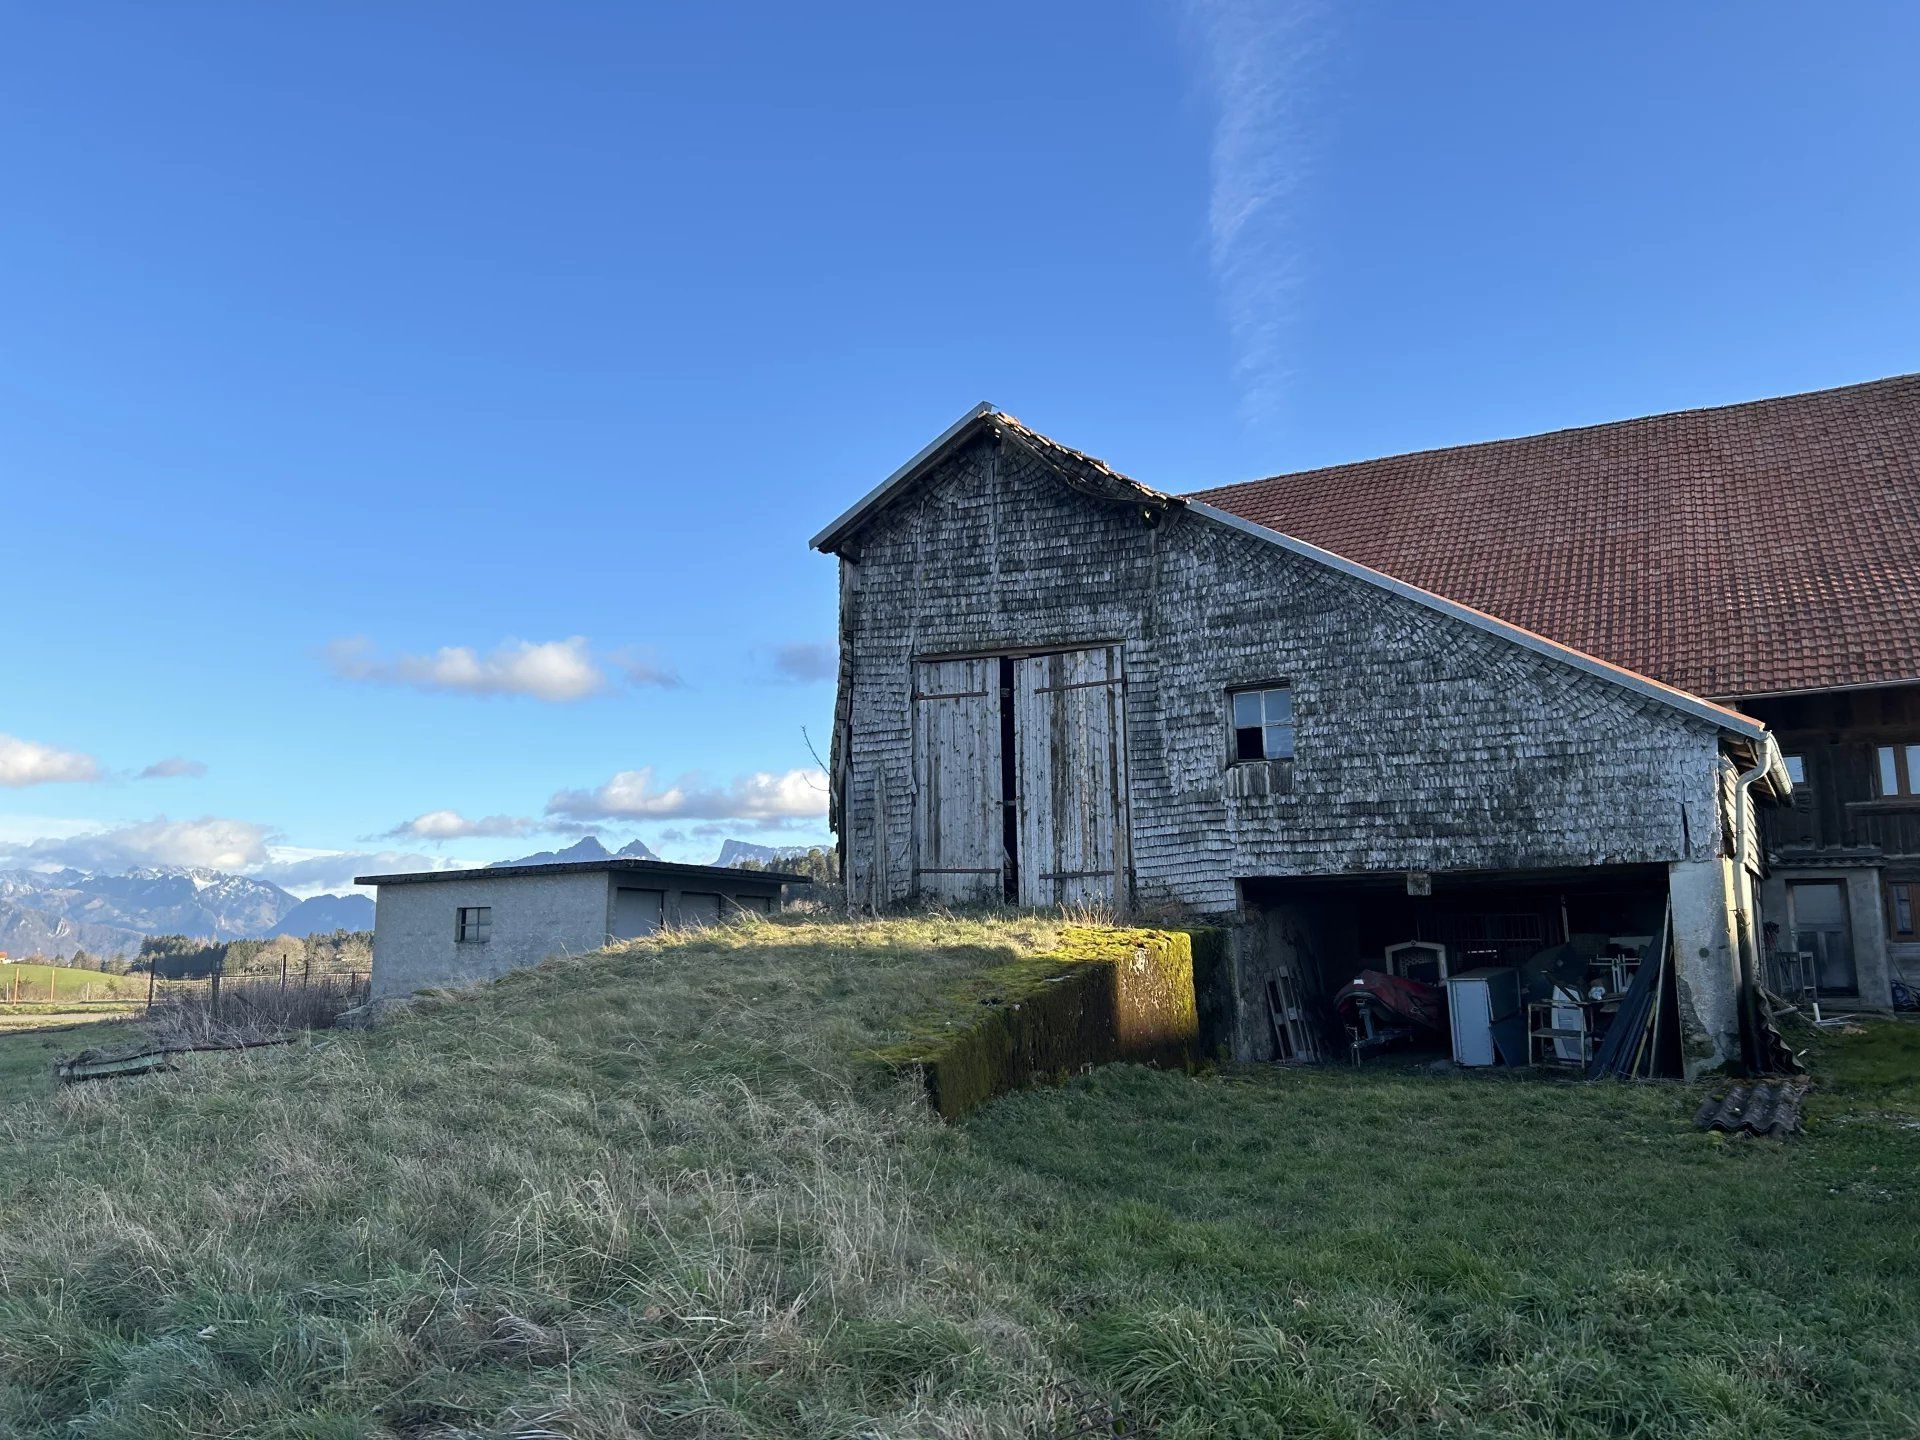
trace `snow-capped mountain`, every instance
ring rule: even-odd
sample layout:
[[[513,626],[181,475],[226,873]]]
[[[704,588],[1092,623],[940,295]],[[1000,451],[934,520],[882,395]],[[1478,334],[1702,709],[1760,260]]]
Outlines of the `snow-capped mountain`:
[[[132,955],[146,935],[175,934],[226,940],[372,926],[372,901],[357,896],[322,896],[303,902],[270,881],[203,868],[141,867],[118,874],[95,874],[69,869],[44,873],[21,869],[0,871],[0,949],[12,954],[70,955],[80,948],[97,955]]]
[[[47,909],[49,896],[63,896],[61,913],[73,919],[115,924],[150,933],[172,933],[234,939],[264,935],[299,902],[287,891],[268,881],[206,869],[137,868],[120,875],[92,875],[72,883],[70,887],[44,892],[35,907]]]

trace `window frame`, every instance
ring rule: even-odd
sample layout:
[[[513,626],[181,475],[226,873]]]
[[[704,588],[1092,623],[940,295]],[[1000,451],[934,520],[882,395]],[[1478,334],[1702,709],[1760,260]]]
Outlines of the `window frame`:
[[[1920,942],[1920,881],[1887,879],[1883,882],[1889,939],[1897,943],[1909,943]],[[1899,924],[1902,898],[1905,900],[1907,925],[1903,930]]]
[[[456,906],[455,939],[457,944],[482,944],[491,942],[491,905],[474,906]]]
[[[1805,755],[1798,753],[1782,754],[1783,765],[1790,781],[1797,788],[1806,785]]]
[[[1874,771],[1878,799],[1894,801],[1920,801],[1920,742],[1904,740],[1888,744],[1876,744]]]
[[[1229,766],[1293,762],[1297,755],[1298,733],[1298,715],[1292,683],[1284,678],[1227,686],[1225,708],[1227,757]],[[1245,696],[1258,696],[1261,711],[1259,727],[1238,725],[1238,701]],[[1257,757],[1243,757],[1240,752],[1239,736],[1243,730],[1256,730],[1260,733],[1262,753]],[[1270,720],[1267,712],[1268,696],[1281,693],[1287,697],[1285,721]],[[1276,755],[1267,753],[1268,736],[1274,729],[1284,729],[1286,733],[1286,754]]]

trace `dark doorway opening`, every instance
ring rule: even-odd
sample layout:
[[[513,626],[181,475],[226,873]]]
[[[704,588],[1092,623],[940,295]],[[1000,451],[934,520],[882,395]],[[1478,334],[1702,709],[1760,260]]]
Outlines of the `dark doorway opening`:
[[[1413,1020],[1386,1050],[1437,1059],[1454,1054],[1455,1043],[1446,1008],[1450,977],[1513,971],[1509,985],[1520,1008],[1544,1004],[1537,1027],[1530,1016],[1521,1029],[1521,1064],[1532,1058],[1533,1030],[1579,1019],[1601,1033],[1637,968],[1639,951],[1663,933],[1668,881],[1665,866],[1647,865],[1561,871],[1434,874],[1431,895],[1410,895],[1405,874],[1242,880],[1242,898],[1257,939],[1243,1004],[1258,1008],[1245,1031],[1268,1059],[1345,1058],[1354,1051],[1353,1019],[1342,1016],[1337,997],[1366,973],[1408,982],[1439,1009],[1425,1025]],[[1548,1043],[1553,1057],[1571,1063],[1579,1059],[1576,1045]],[[1555,998],[1573,1001],[1553,1020]]]
[[[1787,884],[1790,912],[1798,949],[1813,956],[1815,978],[1819,991],[1824,994],[1857,995],[1858,984],[1848,908],[1847,888],[1843,881],[1792,881]]]
[[[1013,657],[1000,657],[998,664],[1000,751],[1000,788],[1004,863],[1002,869],[1004,901],[1011,906],[1018,903],[1020,892],[1019,863],[1019,774],[1015,701],[1016,663]]]

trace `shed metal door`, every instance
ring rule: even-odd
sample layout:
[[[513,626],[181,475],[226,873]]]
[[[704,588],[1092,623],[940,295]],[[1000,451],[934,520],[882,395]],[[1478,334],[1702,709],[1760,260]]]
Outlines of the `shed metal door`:
[[[1003,835],[999,660],[992,658],[917,662],[915,666],[913,699],[915,758],[914,844],[915,889],[923,895],[954,901],[1000,899],[1003,893],[1004,840]]]
[[[631,939],[653,934],[662,927],[664,891],[620,887],[615,890],[614,939]]]
[[[1018,861],[1019,902],[1024,905],[1129,901],[1130,833],[1126,787],[1124,694],[1119,646],[1103,647],[1021,658],[1015,666],[1014,701],[1019,804]]]

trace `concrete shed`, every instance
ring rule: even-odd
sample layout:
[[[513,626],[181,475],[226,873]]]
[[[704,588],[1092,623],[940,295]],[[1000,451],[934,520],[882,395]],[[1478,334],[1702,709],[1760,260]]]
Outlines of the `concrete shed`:
[[[615,941],[642,937],[667,926],[701,927],[747,912],[769,914],[779,910],[784,886],[805,881],[798,875],[612,857],[604,862],[544,864],[357,877],[356,884],[377,887],[372,996],[378,998],[486,981],[557,955],[587,953]]]

